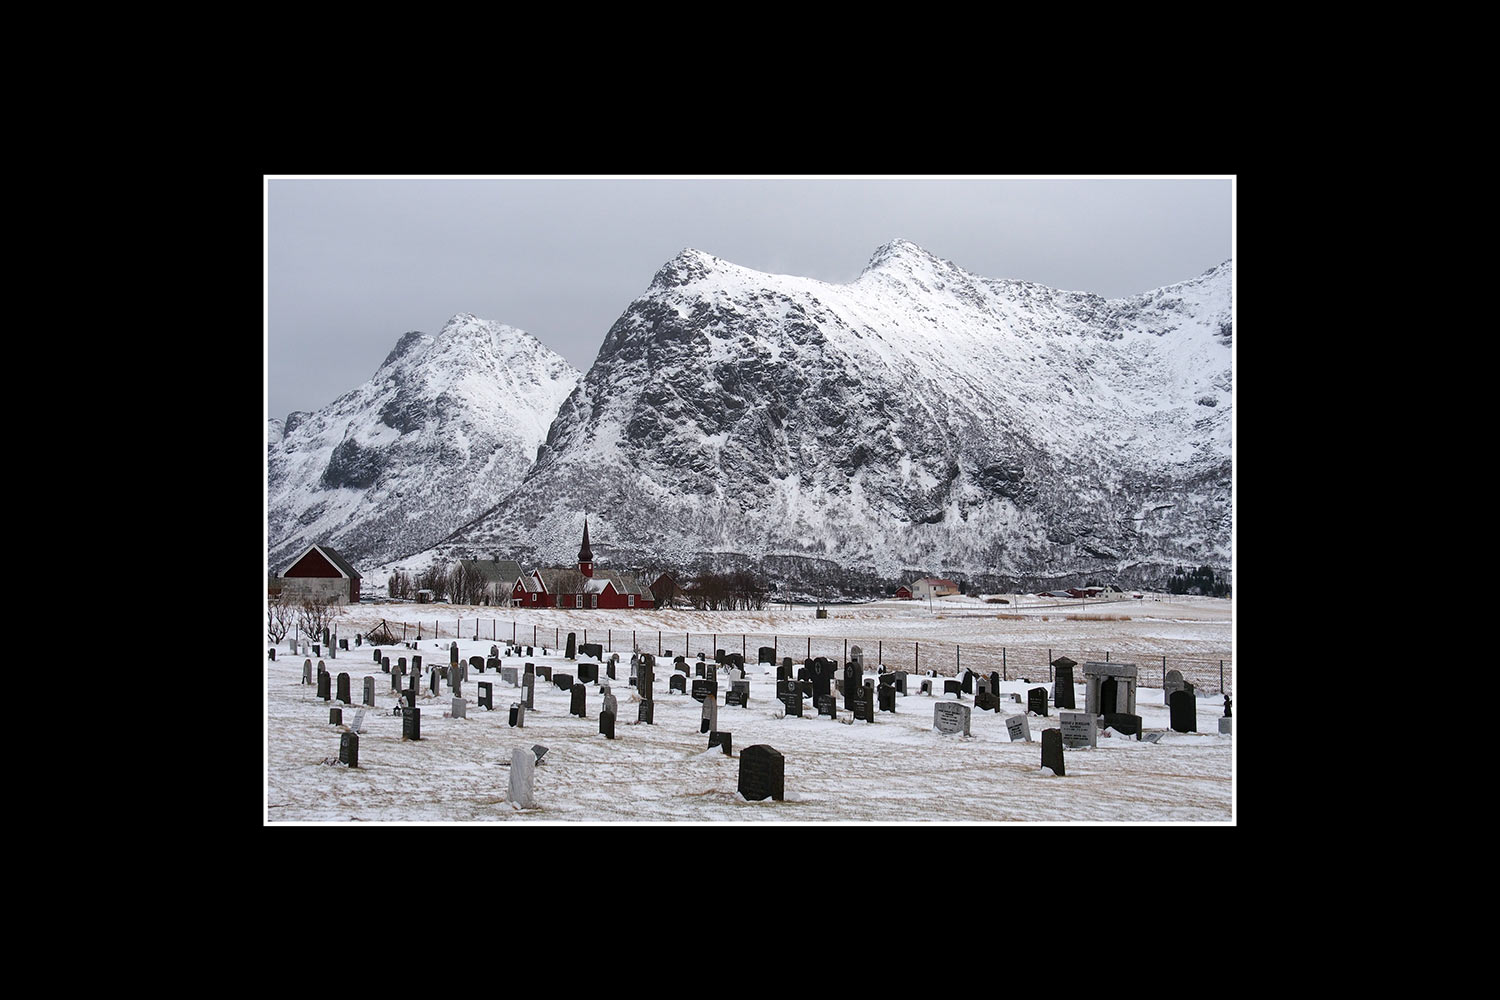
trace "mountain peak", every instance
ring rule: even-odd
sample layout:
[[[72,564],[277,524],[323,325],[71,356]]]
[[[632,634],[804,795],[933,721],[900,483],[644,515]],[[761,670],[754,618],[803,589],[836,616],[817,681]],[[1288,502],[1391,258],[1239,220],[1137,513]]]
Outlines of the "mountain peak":
[[[651,281],[653,287],[668,288],[687,284],[705,277],[718,265],[722,263],[717,257],[695,248],[687,247],[680,251],[660,268]]]
[[[876,249],[862,273],[867,273],[873,270],[899,262],[916,263],[937,263],[936,257],[918,245],[908,240],[898,238],[890,241]]]

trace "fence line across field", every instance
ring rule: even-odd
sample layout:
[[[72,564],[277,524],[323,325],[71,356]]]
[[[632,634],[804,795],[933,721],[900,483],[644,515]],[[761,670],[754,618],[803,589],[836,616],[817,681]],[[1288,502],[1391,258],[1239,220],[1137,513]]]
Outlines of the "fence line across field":
[[[741,654],[748,663],[757,662],[760,647],[771,647],[777,664],[788,655],[796,662],[821,656],[841,664],[848,661],[851,648],[859,646],[867,664],[916,673],[931,669],[941,675],[957,676],[964,667],[981,674],[999,673],[1002,680],[1026,679],[1053,682],[1052,662],[1065,655],[1080,665],[1074,672],[1075,682],[1082,682],[1081,665],[1087,662],[1111,662],[1112,651],[980,644],[959,644],[911,639],[799,636],[764,633],[712,633],[574,626],[543,626],[476,618],[471,629],[465,631],[463,618],[445,628],[441,622],[384,622],[398,641],[456,638],[563,649],[568,632],[576,633],[578,643],[601,642],[607,652],[640,650],[662,656],[668,649],[693,661],[700,651],[711,661],[718,650]],[[1207,658],[1135,653],[1127,653],[1125,662],[1136,662],[1142,686],[1158,679],[1164,688],[1167,672],[1177,670],[1185,681],[1204,694],[1221,693],[1233,683],[1231,657]]]

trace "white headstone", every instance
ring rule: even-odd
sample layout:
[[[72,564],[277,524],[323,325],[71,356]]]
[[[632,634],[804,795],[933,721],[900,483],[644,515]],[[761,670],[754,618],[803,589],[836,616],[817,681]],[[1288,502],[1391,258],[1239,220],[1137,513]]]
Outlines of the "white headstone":
[[[956,702],[938,702],[934,704],[934,728],[942,733],[949,734],[959,733],[966,736],[970,735],[970,706]]]
[[[456,718],[466,718],[466,701],[461,698],[453,698],[452,705],[451,717]]]
[[[1021,740],[1027,742],[1031,741],[1028,716],[1024,714],[1014,715],[1005,719],[1008,733],[1011,741]]]
[[[1087,713],[1059,712],[1063,745],[1067,747],[1097,747],[1097,718]]]
[[[509,800],[514,808],[534,808],[534,770],[537,760],[536,755],[530,747],[517,747],[512,750],[510,769]]]

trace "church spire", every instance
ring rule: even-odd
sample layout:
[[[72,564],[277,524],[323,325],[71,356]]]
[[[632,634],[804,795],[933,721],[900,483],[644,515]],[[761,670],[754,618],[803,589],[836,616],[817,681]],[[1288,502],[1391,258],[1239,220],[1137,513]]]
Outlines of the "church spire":
[[[585,517],[582,544],[578,554],[578,562],[579,570],[586,578],[592,578],[593,572],[592,562],[593,558],[589,540],[587,517]]]

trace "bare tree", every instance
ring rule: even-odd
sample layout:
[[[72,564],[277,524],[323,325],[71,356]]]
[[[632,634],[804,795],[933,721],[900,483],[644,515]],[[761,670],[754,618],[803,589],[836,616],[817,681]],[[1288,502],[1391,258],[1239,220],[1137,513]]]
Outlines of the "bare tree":
[[[296,621],[299,628],[304,634],[315,641],[321,636],[325,628],[331,628],[335,621],[345,614],[345,607],[341,604],[331,601],[327,597],[315,595],[305,596],[296,611]]]
[[[273,643],[280,644],[291,629],[295,619],[295,611],[290,601],[285,594],[279,594],[268,599],[267,609],[268,623],[268,639]]]

